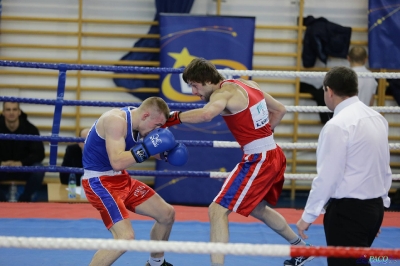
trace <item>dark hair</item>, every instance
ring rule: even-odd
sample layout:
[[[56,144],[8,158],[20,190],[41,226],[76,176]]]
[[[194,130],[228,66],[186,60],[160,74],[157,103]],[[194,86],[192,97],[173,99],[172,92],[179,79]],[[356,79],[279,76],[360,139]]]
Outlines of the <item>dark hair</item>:
[[[18,109],[20,109],[20,105],[19,102],[14,102],[11,101],[7,102],[3,102],[3,110],[4,108],[6,103],[17,103],[18,105]]]
[[[327,72],[324,79],[323,84],[324,87],[330,87],[336,95],[341,97],[346,96],[350,97],[354,96],[358,94],[358,78],[356,72],[350,68],[342,66],[337,66],[339,67],[334,67]]]
[[[206,82],[210,82],[213,84],[217,84],[225,78],[218,72],[215,66],[209,61],[203,58],[197,58],[192,60],[190,64],[184,69],[183,76],[183,80],[187,83],[191,81],[193,82],[200,83],[204,86]]]
[[[367,59],[367,52],[364,47],[358,46],[356,46],[351,48],[348,54],[349,59],[352,63],[353,62],[361,64],[364,64],[366,59]]]

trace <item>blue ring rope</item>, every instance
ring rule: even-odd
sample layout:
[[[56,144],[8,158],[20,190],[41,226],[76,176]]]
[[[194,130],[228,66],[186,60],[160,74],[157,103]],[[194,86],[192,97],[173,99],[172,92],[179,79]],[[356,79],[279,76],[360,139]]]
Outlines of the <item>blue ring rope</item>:
[[[53,172],[74,173],[78,173],[83,174],[84,171],[83,168],[68,167],[54,166],[47,166],[49,167],[41,166],[0,166],[0,171],[15,172]],[[131,175],[136,176],[184,176],[205,177],[211,177],[210,172],[198,171],[149,171],[131,170],[126,171]]]
[[[27,135],[7,134],[0,134],[0,139],[11,140],[27,140],[32,141],[63,142],[84,142],[85,138],[77,137],[71,137],[49,136]],[[177,140],[177,142],[185,144],[187,146],[200,147],[214,147],[213,141],[188,140]]]
[[[149,73],[153,74],[166,73],[174,73],[178,74],[183,72],[183,69],[147,67],[115,66],[82,65],[78,64],[61,64],[14,61],[0,60],[0,66],[7,67],[34,68],[55,70],[59,70],[59,75],[56,100],[38,99],[11,97],[0,96],[0,101],[18,102],[36,104],[55,105],[55,113],[51,137],[32,135],[24,135],[0,134],[0,139],[11,139],[41,141],[50,141],[51,145],[50,154],[50,166],[46,167],[38,166],[34,166],[10,167],[0,166],[0,171],[23,172],[39,171],[46,172],[52,172],[83,173],[83,168],[64,167],[56,166],[57,146],[57,142],[83,142],[84,138],[59,137],[60,123],[61,118],[62,106],[106,106],[110,107],[139,106],[139,103],[88,101],[64,100],[65,85],[66,79],[66,71],[73,70],[102,71],[121,73]],[[210,173],[206,172],[192,171],[128,171],[128,174],[142,176],[189,176],[210,177]],[[168,103],[169,107],[179,110],[202,108],[205,104],[181,103]],[[177,141],[189,146],[198,146],[213,147],[213,141]]]
[[[134,102],[117,102],[95,101],[71,100],[61,100],[62,104],[65,106],[89,106],[112,107],[120,107],[131,106],[138,107],[142,103]],[[34,104],[52,105],[56,105],[57,100],[44,99],[24,98],[5,96],[0,96],[0,102],[16,102]],[[204,107],[204,104],[186,103],[168,103],[168,107],[179,110],[187,110]]]
[[[64,64],[50,63],[30,62],[14,61],[4,60],[0,60],[0,66],[9,67],[32,68],[69,71],[74,70],[99,71],[113,72],[124,73],[148,73],[152,74],[167,73],[176,73],[178,74],[183,72],[183,68],[169,68],[147,67],[119,66],[109,66],[95,65],[73,64]]]
[[[68,101],[64,100],[65,87],[66,81],[66,71],[73,70],[102,71],[122,73],[149,73],[153,74],[166,73],[176,73],[178,74],[183,72],[183,68],[178,69],[170,68],[143,67],[121,66],[108,66],[73,64],[65,64],[30,62],[0,60],[0,66],[7,67],[33,68],[57,70],[59,71],[57,91],[57,96],[56,100],[35,99],[10,97],[0,97],[0,101],[3,101],[33,103],[55,105],[52,129],[50,141],[50,166],[55,166],[57,162],[57,152],[58,146],[57,139],[59,134],[62,114],[62,107],[65,105],[71,105],[75,106],[79,105],[98,106],[117,106],[121,107],[126,106],[137,106],[141,103],[131,104],[133,103],[117,103],[94,101]],[[175,109],[182,110],[183,104],[169,104],[170,107]],[[192,104],[191,106],[185,105],[187,109],[200,108],[205,105]]]

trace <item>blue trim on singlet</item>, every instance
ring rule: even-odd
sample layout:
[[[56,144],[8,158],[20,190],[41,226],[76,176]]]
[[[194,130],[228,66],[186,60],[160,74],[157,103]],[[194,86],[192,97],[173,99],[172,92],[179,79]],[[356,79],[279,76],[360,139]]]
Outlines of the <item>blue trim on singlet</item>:
[[[242,184],[250,169],[254,163],[258,158],[261,155],[257,154],[253,154],[253,161],[244,163],[244,165],[242,169],[239,173],[235,178],[233,182],[229,188],[227,192],[221,200],[220,205],[226,208],[228,208],[235,195],[236,195],[238,190]]]
[[[108,212],[113,223],[114,224],[124,219],[121,213],[117,204],[114,199],[108,191],[102,184],[99,177],[93,177],[88,179],[90,186],[93,191],[99,198]]]
[[[119,110],[121,110],[125,111],[126,115],[127,125],[127,134],[125,140],[126,145],[125,150],[126,151],[130,150],[136,144],[140,138],[140,134],[138,134],[137,139],[136,141],[134,138],[132,127],[131,110],[134,109],[135,109],[135,107],[131,107],[127,106],[129,107],[124,107]]]

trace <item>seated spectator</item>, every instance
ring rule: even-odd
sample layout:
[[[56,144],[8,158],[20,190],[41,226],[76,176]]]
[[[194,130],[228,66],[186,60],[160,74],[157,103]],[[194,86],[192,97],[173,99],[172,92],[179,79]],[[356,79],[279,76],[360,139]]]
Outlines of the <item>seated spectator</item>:
[[[373,77],[361,77],[363,78],[358,77],[358,97],[364,104],[368,106],[372,106],[374,102],[374,96],[376,92],[378,83]],[[348,54],[347,58],[350,64],[350,67],[356,72],[367,72],[372,73],[365,66],[368,58],[367,51],[362,46],[356,46],[351,48]]]
[[[397,104],[400,106],[400,79],[387,79],[388,86],[386,89],[386,95],[392,95]]]
[[[43,142],[39,141],[17,140],[0,140],[0,158],[1,166],[42,166],[42,162],[45,156],[45,151]],[[27,116],[20,108],[19,103],[13,102],[3,102],[3,110],[0,116],[0,133],[5,134],[38,135],[40,135],[38,129],[27,120]],[[0,180],[20,180],[27,181],[23,192],[19,197],[17,201],[30,202],[35,192],[36,192],[41,188],[44,177],[44,172],[0,172]],[[7,199],[5,194],[0,192],[0,201],[6,201]]]
[[[309,93],[312,95],[312,99],[316,101],[317,106],[326,106],[324,99],[324,91],[322,88],[322,82],[318,89],[313,84],[305,82],[300,82],[300,92],[303,93]],[[320,112],[319,114],[321,123],[324,124],[330,120],[332,116],[332,112]]]
[[[82,142],[78,144],[72,144],[67,146],[66,149],[62,164],[63,167],[72,167],[81,168],[83,167],[82,162],[82,154],[84,146],[84,142]],[[60,171],[60,180],[62,184],[68,184],[69,178],[70,173],[61,173]],[[84,138],[86,138],[88,134],[90,129],[89,128],[85,128],[80,131],[79,136],[79,137]],[[76,182],[77,186],[80,186],[81,182],[81,178],[82,174],[76,174]]]

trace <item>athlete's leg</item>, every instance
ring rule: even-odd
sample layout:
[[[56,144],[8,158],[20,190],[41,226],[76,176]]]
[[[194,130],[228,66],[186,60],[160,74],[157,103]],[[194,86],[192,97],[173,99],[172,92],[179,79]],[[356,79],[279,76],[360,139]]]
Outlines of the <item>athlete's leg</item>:
[[[155,222],[151,230],[150,236],[151,240],[168,240],[170,235],[171,230],[175,219],[175,212],[174,208],[163,200],[158,194],[155,194],[147,200],[139,205],[135,207],[135,213],[151,217],[155,219]],[[164,252],[157,252],[155,253],[151,253],[151,257],[155,258],[159,258],[164,256]]]
[[[95,254],[91,261],[90,266],[106,266],[110,265],[116,261],[120,256],[127,251],[113,250],[98,250]],[[134,239],[134,232],[129,219],[125,219],[116,223],[109,229],[115,239],[119,239],[132,240]]]
[[[273,209],[268,206],[265,200],[261,201],[251,213],[250,215],[263,222],[269,227],[284,238],[289,242],[290,242],[299,238],[298,236],[290,227],[283,216]]]
[[[228,215],[232,212],[224,207],[214,202],[212,202],[209,207],[210,230],[210,238],[211,242],[218,242],[227,243],[229,240],[229,236]],[[224,254],[211,254],[211,261],[213,266],[224,265]]]
[[[303,245],[301,246],[307,245],[290,227],[283,216],[273,209],[266,205],[266,201],[262,200],[264,201],[260,202],[250,215],[260,220],[285,239],[292,245]],[[313,256],[307,257],[300,256],[298,257],[292,257],[291,259],[283,261],[285,266],[302,265],[314,258]]]

